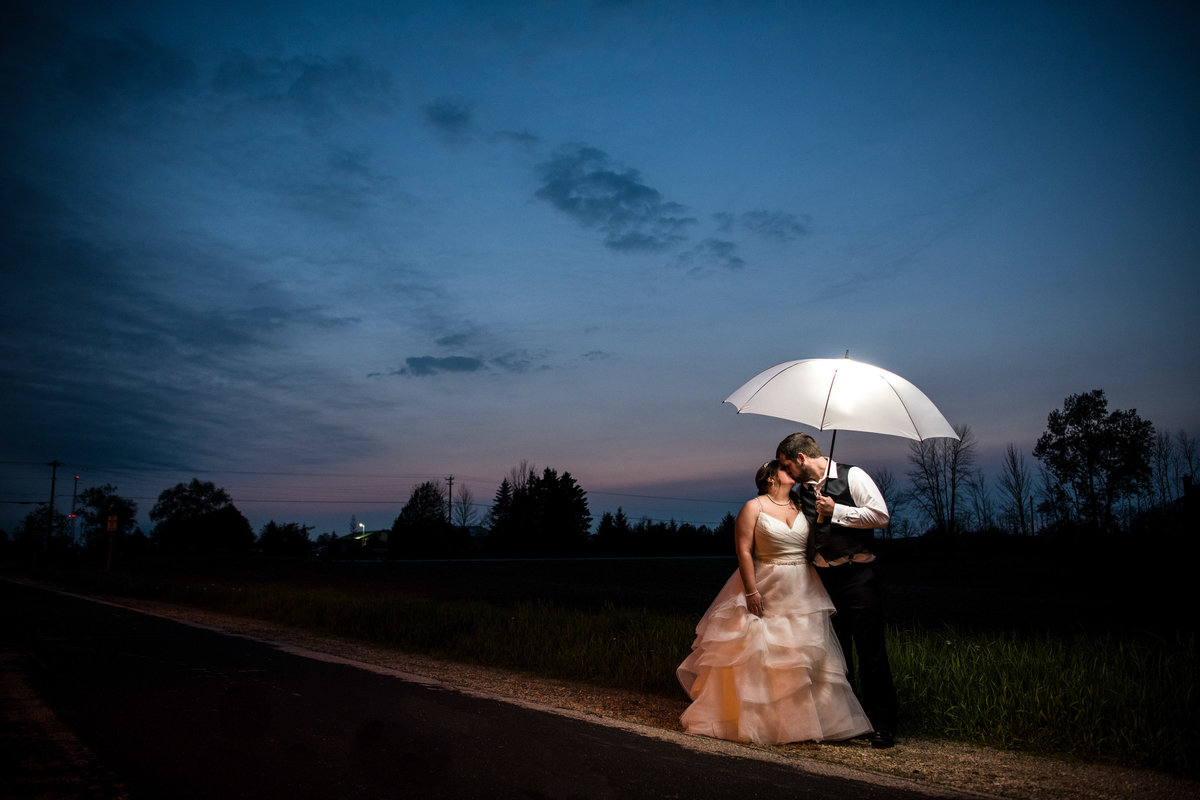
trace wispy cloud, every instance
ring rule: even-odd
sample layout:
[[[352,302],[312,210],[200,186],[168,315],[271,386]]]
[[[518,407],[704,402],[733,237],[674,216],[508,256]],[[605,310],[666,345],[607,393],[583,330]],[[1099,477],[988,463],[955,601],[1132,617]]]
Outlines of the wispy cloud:
[[[474,103],[459,97],[443,97],[422,107],[422,112],[425,123],[434,129],[439,137],[444,142],[456,144],[468,141],[474,132]]]
[[[741,270],[745,265],[745,261],[738,253],[738,244],[732,241],[710,237],[705,239],[692,248],[679,255],[678,262],[688,270],[689,274],[698,274],[712,268],[727,270]]]
[[[355,56],[332,60],[311,56],[282,59],[238,52],[229,55],[219,66],[211,82],[211,87],[219,97],[238,102],[242,108],[274,113],[285,110],[311,118],[336,118],[342,108],[377,108],[394,100],[394,89],[389,75]]]
[[[404,366],[387,373],[395,376],[426,377],[446,373],[479,373],[493,370],[502,373],[523,373],[538,369],[547,369],[544,353],[533,353],[527,350],[513,350],[485,358],[474,356],[419,356],[406,358]],[[368,378],[379,378],[385,375],[380,372],[368,373]]]
[[[712,219],[719,232],[730,235],[741,228],[761,237],[778,242],[794,241],[809,233],[810,215],[799,216],[791,213],[780,211],[754,210],[738,214],[727,212],[719,212],[712,215]]]
[[[397,371],[398,375],[429,376],[445,372],[476,372],[486,368],[484,362],[477,358],[458,356],[441,357],[429,356],[405,358],[406,366]]]
[[[660,251],[685,241],[687,229],[696,223],[683,205],[665,200],[660,192],[644,183],[638,171],[613,163],[604,151],[581,144],[571,144],[558,149],[550,160],[539,166],[543,184],[535,195],[586,226],[602,232],[604,245],[616,251]]]
[[[741,214],[741,219],[743,226],[754,233],[769,239],[780,241],[791,241],[799,238],[808,233],[808,215],[802,218],[793,214],[777,211],[756,210]]]

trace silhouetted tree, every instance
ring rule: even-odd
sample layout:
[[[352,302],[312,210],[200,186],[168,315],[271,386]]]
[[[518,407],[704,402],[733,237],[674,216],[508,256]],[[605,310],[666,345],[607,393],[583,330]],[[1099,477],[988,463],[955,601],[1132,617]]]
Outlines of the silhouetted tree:
[[[502,535],[506,526],[512,515],[513,499],[513,486],[505,477],[497,490],[489,513],[488,526],[493,535]]]
[[[394,522],[389,540],[389,551],[393,558],[427,558],[437,556],[461,555],[465,542],[465,534],[454,529],[449,520],[446,497],[439,482],[427,481],[414,487],[409,499]]]
[[[555,469],[545,468],[540,476],[525,461],[500,483],[490,514],[490,548],[496,554],[542,556],[573,554],[580,553],[586,544],[590,529],[591,517],[585,494],[568,471],[560,476]]]
[[[258,542],[259,548],[266,557],[301,557],[310,555],[312,551],[312,542],[309,537],[309,532],[313,527],[294,523],[279,524],[272,520],[261,527]]]
[[[970,501],[970,517],[973,529],[978,532],[989,531],[996,529],[994,506],[990,489],[986,481],[984,473],[980,470],[970,472],[966,481],[967,494]]]
[[[1149,490],[1150,458],[1154,437],[1153,425],[1139,416],[1135,410],[1108,412],[1107,398],[1101,389],[1089,393],[1072,395],[1066,398],[1062,409],[1051,412],[1047,421],[1047,430],[1039,439],[1033,451],[1034,457],[1041,461],[1057,485],[1059,497],[1069,502],[1074,518],[1099,531],[1108,532],[1117,528],[1116,506],[1121,502]]]
[[[908,495],[898,488],[895,476],[891,471],[885,468],[878,471],[874,474],[874,480],[878,489],[883,497],[889,513],[889,521],[881,536],[891,540],[896,530],[900,529],[903,510],[908,501]]]
[[[1155,506],[1166,507],[1176,495],[1175,488],[1179,473],[1178,458],[1175,439],[1166,431],[1160,431],[1155,435],[1151,449],[1152,477]]]
[[[1180,465],[1181,479],[1186,477],[1194,482],[1196,477],[1197,457],[1197,441],[1195,437],[1180,429],[1176,436],[1177,447],[1180,459]]]
[[[541,546],[541,552],[548,554],[577,554],[581,552],[589,533],[592,519],[585,494],[568,471],[558,475],[556,470],[547,467],[531,486],[536,518],[536,537]]]
[[[228,493],[211,482],[202,482],[194,477],[189,484],[181,483],[161,493],[150,513],[150,519],[156,523],[152,538],[162,552],[195,555],[228,554],[245,554],[254,543],[254,533],[248,521],[234,505]]]
[[[51,518],[49,505],[41,502],[19,522],[13,536],[12,547],[15,554],[21,558],[39,558],[49,555],[61,555],[72,547],[71,523],[67,516],[55,510]]]
[[[911,498],[930,519],[936,531],[949,534],[956,534],[959,513],[958,502],[969,479],[975,458],[976,441],[968,425],[955,426],[959,439],[939,438],[911,442],[910,446],[908,475],[912,486]]]
[[[596,554],[608,556],[634,554],[633,532],[627,517],[622,508],[618,507],[616,513],[605,512],[602,516],[593,539],[593,549]]]
[[[136,524],[137,504],[134,500],[117,495],[117,487],[106,483],[102,486],[88,488],[79,493],[77,500],[78,516],[82,522],[81,533],[85,548],[94,552],[120,551],[122,540],[132,532]],[[115,516],[116,530],[110,533],[107,528],[109,516]]]
[[[453,516],[453,523],[461,528],[468,528],[474,524],[476,517],[473,493],[465,483],[460,485],[457,494],[457,501]]]
[[[717,538],[728,542],[732,549],[736,518],[732,513],[727,513],[722,519],[714,533]]]
[[[1001,469],[999,484],[1001,492],[1001,505],[1004,513],[1012,522],[1016,534],[1025,535],[1032,533],[1032,526],[1030,502],[1033,494],[1033,487],[1023,455],[1010,442],[1006,447],[1005,456]]]

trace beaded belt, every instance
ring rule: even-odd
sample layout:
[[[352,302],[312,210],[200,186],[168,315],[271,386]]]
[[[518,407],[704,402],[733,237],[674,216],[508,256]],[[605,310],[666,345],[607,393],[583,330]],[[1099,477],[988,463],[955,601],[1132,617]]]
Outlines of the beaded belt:
[[[797,558],[759,559],[761,563],[773,565],[803,565],[809,563],[807,559],[802,557]]]

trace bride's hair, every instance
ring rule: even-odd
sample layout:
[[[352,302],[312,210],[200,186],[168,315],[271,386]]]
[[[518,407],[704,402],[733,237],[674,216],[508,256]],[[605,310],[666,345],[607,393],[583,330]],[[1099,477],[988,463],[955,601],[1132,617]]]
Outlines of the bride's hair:
[[[766,494],[769,490],[769,481],[776,473],[780,467],[780,462],[777,460],[771,460],[763,464],[757,471],[755,477],[755,484],[759,494]]]

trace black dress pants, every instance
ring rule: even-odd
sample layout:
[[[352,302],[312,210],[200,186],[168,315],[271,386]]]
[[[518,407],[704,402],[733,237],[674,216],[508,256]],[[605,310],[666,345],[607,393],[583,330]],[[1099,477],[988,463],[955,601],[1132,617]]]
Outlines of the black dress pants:
[[[896,727],[897,701],[885,645],[885,624],[882,607],[882,594],[873,564],[852,562],[842,565],[817,569],[837,611],[833,618],[833,626],[847,662],[847,677],[875,728],[894,732]],[[854,675],[856,662],[858,667],[857,682]]]

